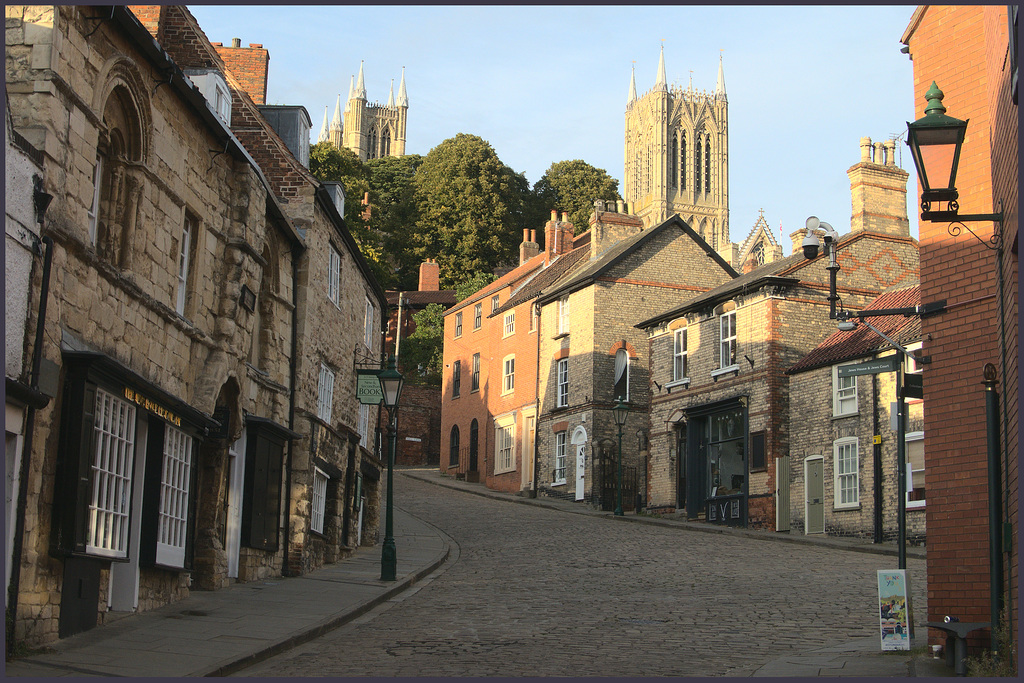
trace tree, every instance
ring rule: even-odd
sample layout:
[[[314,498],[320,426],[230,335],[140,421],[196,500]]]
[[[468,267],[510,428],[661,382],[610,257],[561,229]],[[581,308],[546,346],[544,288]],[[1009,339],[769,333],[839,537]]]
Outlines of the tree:
[[[412,315],[415,326],[415,331],[401,342],[399,363],[405,377],[413,383],[440,386],[443,357],[444,308],[440,304],[432,303]]]
[[[492,272],[477,272],[475,273],[467,274],[461,282],[455,284],[454,288],[456,295],[456,301],[460,302],[497,279]]]
[[[389,288],[394,280],[393,269],[387,264],[385,243],[382,236],[370,227],[363,216],[362,198],[370,188],[370,171],[354,152],[346,148],[340,150],[328,141],[310,146],[310,172],[320,181],[339,181],[344,185],[346,195],[344,217],[346,226],[358,245],[362,255],[368,263],[374,275],[383,288]]]
[[[622,199],[618,192],[618,181],[613,178],[603,169],[597,168],[581,160],[554,162],[534,186],[533,190],[541,215],[548,215],[552,209],[568,213],[576,234],[586,231],[595,200],[600,199],[613,201]]]
[[[502,163],[489,143],[477,136],[460,133],[436,146],[424,158],[413,179],[414,193],[419,218],[412,241],[417,259],[435,258],[441,266],[441,287],[447,288],[464,279],[466,274],[480,271],[489,272],[499,265],[514,263],[522,230],[526,225],[526,212],[530,198],[529,185],[525,177]]]
[[[394,277],[393,288],[401,290],[415,290],[417,286],[419,261],[413,249],[412,238],[417,229],[418,214],[414,195],[413,178],[423,159],[421,155],[407,155],[399,157],[385,157],[372,160],[367,163],[370,181],[371,229],[381,236]]]

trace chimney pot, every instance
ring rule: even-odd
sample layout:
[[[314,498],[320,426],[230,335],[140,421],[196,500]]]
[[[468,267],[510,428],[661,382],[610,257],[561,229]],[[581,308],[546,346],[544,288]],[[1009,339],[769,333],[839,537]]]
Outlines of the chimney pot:
[[[562,212],[561,217],[562,222],[567,222],[569,221],[568,214],[567,212]]]
[[[617,200],[616,203],[616,208],[618,213],[623,213],[624,205],[624,204],[623,200]]]
[[[239,48],[241,44],[240,42],[240,38],[233,38],[232,41],[232,47],[235,48]]]
[[[551,211],[551,220],[553,221],[557,221],[558,219],[557,210],[553,209]]]

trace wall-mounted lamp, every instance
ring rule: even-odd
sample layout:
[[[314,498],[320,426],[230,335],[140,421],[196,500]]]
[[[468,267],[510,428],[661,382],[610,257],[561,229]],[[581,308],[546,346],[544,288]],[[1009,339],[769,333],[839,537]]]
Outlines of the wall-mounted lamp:
[[[925,95],[927,103],[924,117],[908,123],[908,136],[907,140],[923,189],[921,200],[921,220],[932,222],[992,221],[1002,223],[1002,211],[991,214],[958,214],[958,194],[955,183],[958,165],[968,122],[945,115],[946,109],[942,104],[943,94],[934,81]],[[948,202],[948,208],[944,211],[931,211],[931,202]]]

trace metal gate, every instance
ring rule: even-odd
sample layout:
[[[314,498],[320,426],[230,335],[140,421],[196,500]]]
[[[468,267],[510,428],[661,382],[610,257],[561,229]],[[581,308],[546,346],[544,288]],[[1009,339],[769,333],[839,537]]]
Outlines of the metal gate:
[[[601,509],[605,511],[612,511],[616,508],[618,476],[617,458],[604,458],[601,469]],[[636,509],[636,499],[638,491],[638,468],[634,466],[622,466],[622,511],[632,511]]]

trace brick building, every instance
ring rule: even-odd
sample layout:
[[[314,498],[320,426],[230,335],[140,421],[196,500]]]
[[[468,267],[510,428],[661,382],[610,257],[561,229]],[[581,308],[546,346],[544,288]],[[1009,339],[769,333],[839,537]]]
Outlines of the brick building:
[[[896,399],[896,372],[839,377],[839,368],[896,356],[891,344],[863,324],[852,330],[835,332],[787,371],[790,387],[790,474],[788,483],[790,531],[871,538],[877,543],[898,538],[898,497],[906,496],[906,536],[909,543],[920,544],[925,540],[926,473],[924,467],[924,402],[920,399],[906,398],[907,410],[905,454],[908,492],[899,492],[897,474],[897,439],[891,405]],[[886,316],[869,320],[874,326],[912,352],[921,348],[920,317]],[[863,308],[867,310],[915,307],[920,304],[919,288],[914,286],[885,293]],[[927,366],[909,358],[905,363],[904,373],[920,373]]]
[[[1004,609],[1014,621],[1010,631],[1015,638],[1018,603],[1017,448],[1017,329],[1017,207],[1018,201],[1017,8],[1002,6],[918,6],[902,36],[914,65],[915,118],[924,115],[925,93],[934,81],[945,95],[942,101],[948,115],[969,122],[961,153],[956,181],[960,214],[1003,214],[1002,223],[972,221],[951,227],[948,222],[921,222],[921,297],[924,302],[946,299],[945,311],[922,321],[925,352],[934,360],[927,370],[925,440],[928,487],[928,604],[931,620],[949,614],[974,623],[991,620],[990,586],[1000,578],[990,568],[985,387],[982,383],[985,365],[992,364],[997,374],[1001,482],[998,487],[1000,518],[1009,525],[997,570],[1003,577],[1001,594]],[[978,631],[968,640],[971,649],[990,644],[988,631]],[[931,643],[941,642],[941,633],[930,631]]]
[[[650,455],[648,461],[648,506],[656,511],[685,513],[689,519],[769,529],[788,529],[787,508],[776,507],[778,482],[788,482],[788,476],[778,477],[778,468],[789,466],[791,389],[784,372],[826,338],[834,323],[828,317],[828,273],[819,260],[807,261],[799,249],[805,230],[792,233],[794,254],[732,277],[723,284],[638,324],[648,334],[651,364]],[[866,138],[861,139],[861,161],[848,169],[852,194],[851,230],[838,241],[839,274],[838,292],[846,309],[860,309],[886,288],[916,281],[918,268],[917,243],[909,234],[905,193],[907,173],[893,164],[893,142],[873,144]]]
[[[413,316],[431,304],[437,304],[446,310],[455,304],[455,290],[439,290],[439,267],[436,261],[429,259],[421,264],[417,291],[387,291],[389,315],[385,347],[395,351],[398,368],[406,380],[403,390],[397,436],[396,464],[410,466],[439,466],[441,447],[441,392],[439,387],[417,383],[413,379],[417,369],[404,365],[401,353],[401,341],[409,337],[417,328]]]

